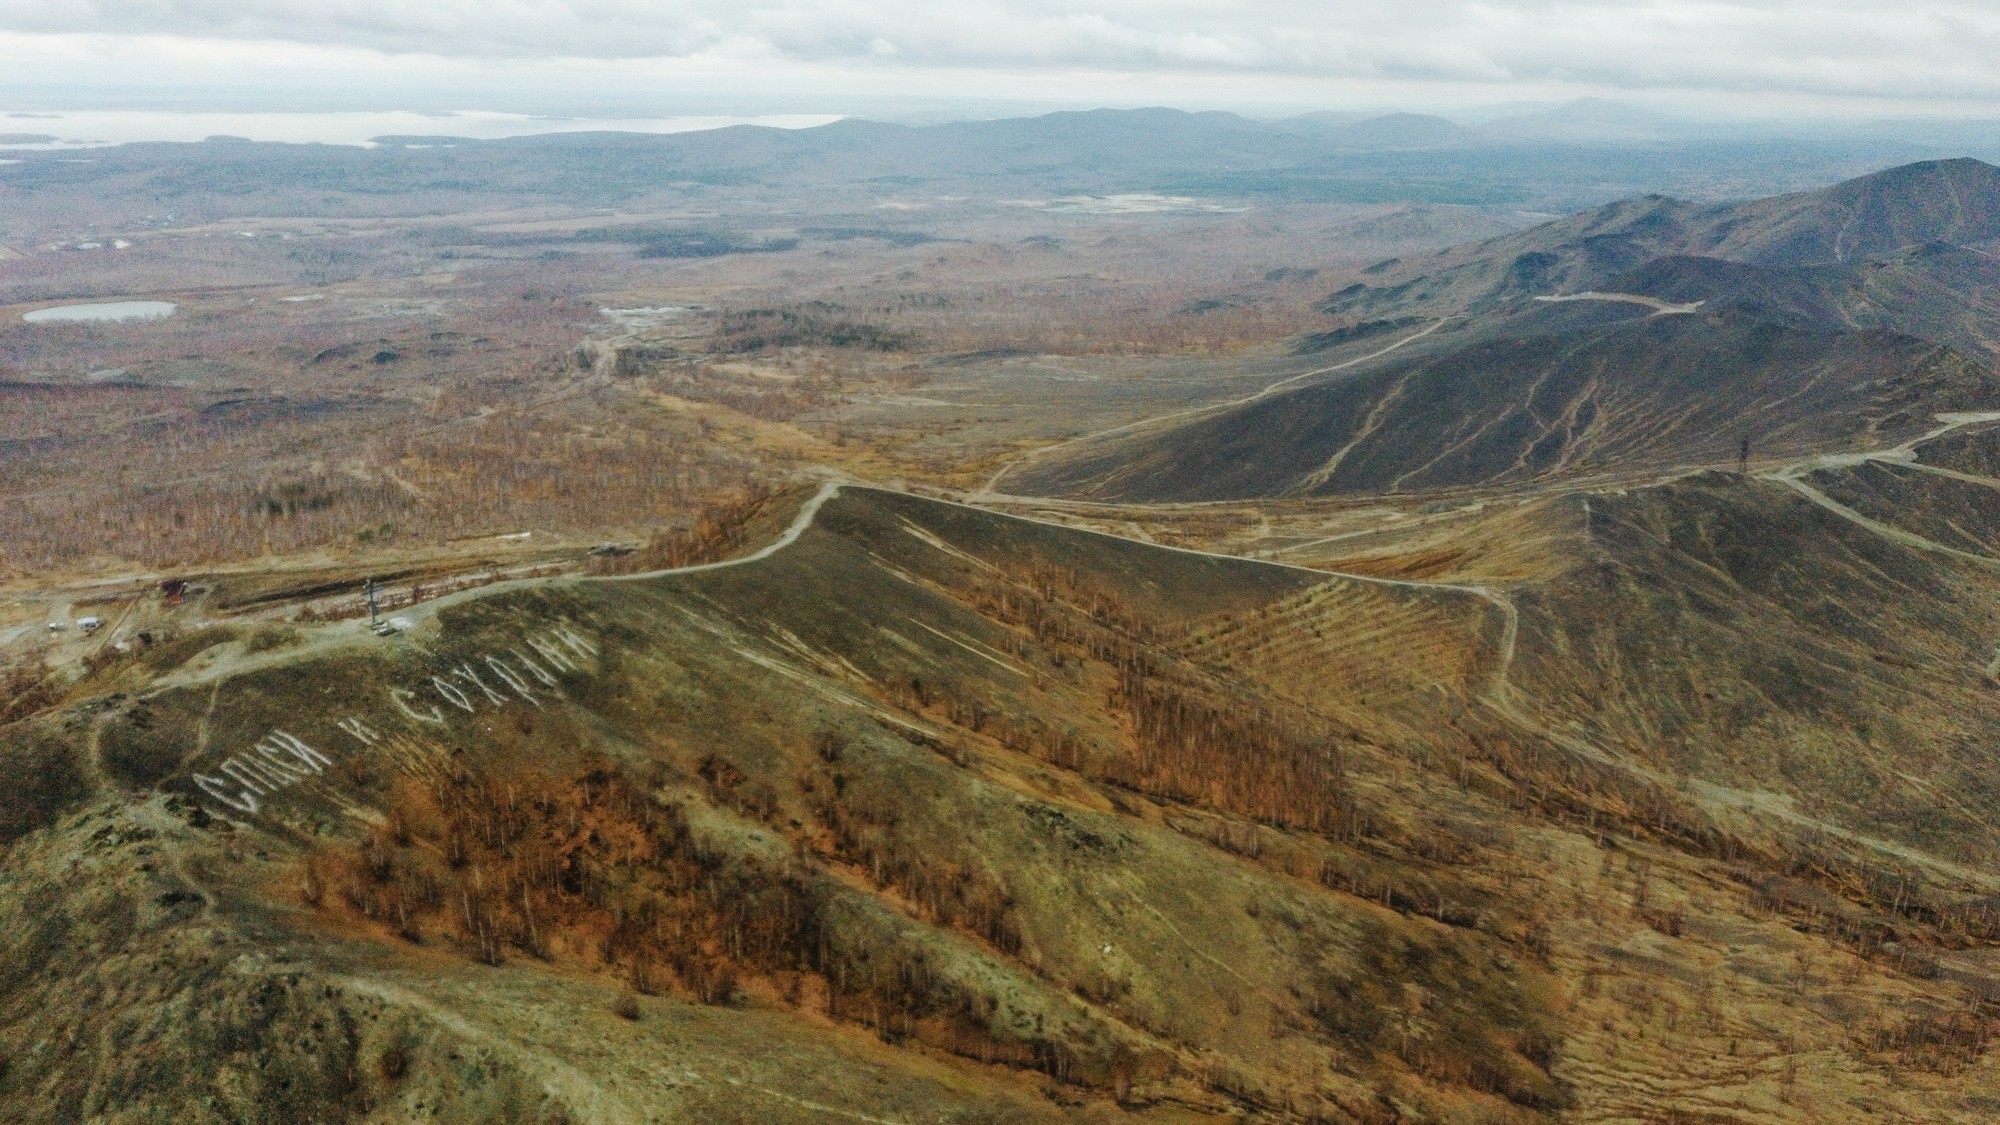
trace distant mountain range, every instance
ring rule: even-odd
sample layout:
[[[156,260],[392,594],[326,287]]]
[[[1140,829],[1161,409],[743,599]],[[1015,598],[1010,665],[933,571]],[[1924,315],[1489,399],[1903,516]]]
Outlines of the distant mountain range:
[[[1910,164],[1821,189],[1738,204],[1698,205],[1656,195],[1613,203],[1564,219],[1467,247],[1444,251],[1421,263],[1386,263],[1378,270],[1383,278],[1336,297],[1334,307],[1485,310],[1522,295],[1607,288],[1628,271],[1667,255],[1697,255],[1769,270],[1796,270],[1890,259],[1911,249],[1951,250],[2000,238],[2000,169],[1971,158]],[[1750,274],[1735,270],[1730,276],[1747,283]]]
[[[1652,189],[1709,199],[1735,198],[1820,184],[1885,164],[1969,152],[2000,156],[2000,125],[1989,123],[1801,131],[1706,124],[1589,100],[1473,121],[1412,113],[1307,115],[1266,123],[1227,113],[1154,109],[1060,112],[1033,117],[914,126],[853,119],[803,131],[747,126],[677,134],[571,133],[482,141],[436,137],[383,137],[377,149],[261,143],[141,144],[94,150],[89,164],[66,163],[62,153],[20,150],[0,172],[0,185],[53,190],[139,175],[146,190],[228,197],[275,190],[371,193],[412,190],[530,193],[579,204],[621,201],[672,184],[1020,194],[1153,191],[1274,202],[1433,202],[1570,210]]]

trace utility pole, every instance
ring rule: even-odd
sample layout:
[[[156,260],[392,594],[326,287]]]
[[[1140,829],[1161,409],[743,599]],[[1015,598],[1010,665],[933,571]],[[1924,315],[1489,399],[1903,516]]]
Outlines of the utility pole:
[[[364,587],[368,608],[371,629],[378,625],[378,607],[377,594],[379,587],[372,577],[365,580]]]
[[[1742,437],[1739,448],[1739,473],[1747,473],[1747,466],[1751,451],[1751,439],[1747,434]]]

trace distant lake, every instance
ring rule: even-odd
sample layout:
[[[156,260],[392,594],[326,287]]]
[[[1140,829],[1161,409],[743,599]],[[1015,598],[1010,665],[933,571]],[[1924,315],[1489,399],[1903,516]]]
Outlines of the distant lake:
[[[178,309],[175,303],[158,301],[125,301],[61,306],[34,310],[23,315],[23,320],[32,324],[71,322],[114,322],[159,319],[172,315]]]
[[[457,138],[480,140],[581,131],[672,133],[751,125],[790,129],[810,128],[840,120],[839,115],[681,116],[646,118],[601,118],[531,115],[472,110],[446,113],[403,111],[335,112],[185,112],[142,110],[92,110],[39,113],[0,113],[0,149],[57,151],[126,143],[163,142],[197,142],[214,138],[377,147],[379,137],[408,138],[390,143],[410,148],[430,148]]]

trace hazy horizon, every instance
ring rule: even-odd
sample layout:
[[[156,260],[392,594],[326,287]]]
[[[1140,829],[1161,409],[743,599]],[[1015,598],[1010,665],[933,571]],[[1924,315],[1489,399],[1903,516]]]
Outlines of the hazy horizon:
[[[1968,0],[1897,6],[1853,0],[1802,8],[1792,0],[1726,0],[1704,4],[1599,0],[1426,0],[1345,4],[1336,14],[1298,0],[1161,4],[1124,0],[1003,0],[946,8],[867,0],[831,7],[786,0],[724,5],[702,0],[643,6],[607,0],[557,0],[494,11],[440,2],[393,4],[356,0],[300,8],[268,0],[226,6],[91,0],[57,7],[11,0],[0,4],[0,104],[71,109],[176,106],[226,110],[478,110],[606,115],[817,113],[991,116],[1057,109],[1159,105],[1275,116],[1317,110],[1459,111],[1514,102],[1554,104],[1595,96],[1701,119],[1800,121],[1989,116],[2000,89],[2000,13]]]
[[[1439,118],[1464,128],[1468,144],[1569,143],[1620,146],[1711,140],[1860,141],[1962,146],[1968,155],[2000,156],[2000,118],[1915,117],[1838,120],[1789,118],[1735,119],[1661,112],[1639,104],[1595,97],[1558,101],[1493,103],[1452,108],[1367,107],[1237,107],[1221,111],[1168,105],[1108,106],[937,100],[870,99],[816,111],[783,108],[784,102],[730,107],[709,100],[527,110],[469,102],[437,108],[387,103],[385,108],[280,105],[240,98],[213,104],[79,99],[82,104],[12,101],[0,88],[0,151],[66,150],[136,143],[187,143],[216,140],[370,146],[389,138],[485,141],[576,132],[672,134],[747,125],[793,130],[814,128],[845,120],[865,120],[917,127],[1032,118],[1061,113],[1159,110],[1230,113],[1250,122],[1283,128],[1315,121],[1332,127],[1406,114]]]

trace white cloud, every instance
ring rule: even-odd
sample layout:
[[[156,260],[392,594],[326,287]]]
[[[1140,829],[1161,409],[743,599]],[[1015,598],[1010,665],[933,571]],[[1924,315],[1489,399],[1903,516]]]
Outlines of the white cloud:
[[[1009,76],[1033,86],[1080,74],[1151,87],[1180,82],[1253,90],[1464,88],[1657,92],[1950,102],[2000,97],[2000,7],[1991,0],[1939,0],[1914,5],[1862,0],[966,0],[151,0],[0,0],[0,60],[63,52],[103,60],[147,43],[169,55],[226,59],[233,45],[268,53],[300,50],[328,62],[343,53],[396,69],[415,57],[433,69],[574,60],[709,69],[773,83],[838,72],[850,83],[924,83],[942,74]]]

